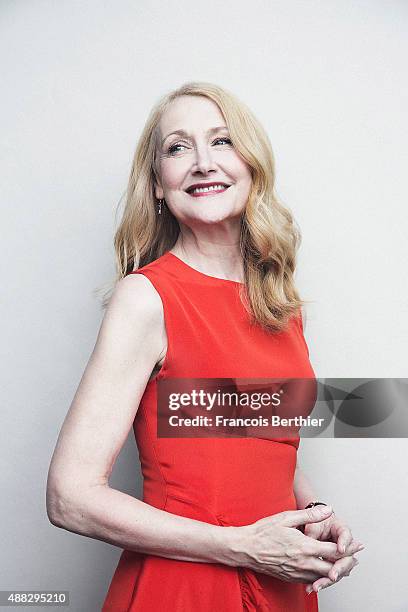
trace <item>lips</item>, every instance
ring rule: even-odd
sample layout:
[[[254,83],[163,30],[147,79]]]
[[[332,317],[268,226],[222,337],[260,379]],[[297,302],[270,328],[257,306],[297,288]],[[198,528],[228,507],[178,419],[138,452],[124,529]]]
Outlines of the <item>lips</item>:
[[[186,193],[187,193],[192,197],[198,197],[214,195],[220,194],[225,192],[231,186],[221,181],[216,182],[198,183],[192,185],[186,189]],[[205,189],[205,191],[199,191],[193,192],[197,189]],[[224,189],[215,188],[220,186]]]

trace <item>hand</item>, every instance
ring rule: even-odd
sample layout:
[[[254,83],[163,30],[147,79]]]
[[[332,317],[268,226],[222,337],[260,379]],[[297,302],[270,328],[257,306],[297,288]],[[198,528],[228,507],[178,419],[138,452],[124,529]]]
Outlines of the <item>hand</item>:
[[[337,544],[330,542],[323,542],[302,533],[297,527],[308,524],[317,524],[326,519],[333,510],[325,505],[309,509],[283,512],[263,518],[250,525],[236,528],[238,532],[238,541],[235,545],[235,551],[240,550],[238,563],[255,571],[273,576],[288,582],[294,582],[313,583],[324,576],[328,576],[333,564],[346,555],[338,551]]]
[[[352,555],[364,549],[364,546],[359,542],[353,539],[350,528],[340,519],[333,513],[322,522],[306,524],[304,528],[304,533],[308,536],[320,541],[330,541],[336,543],[337,551],[345,556],[334,563],[327,577],[322,577],[307,586],[306,591],[310,593],[332,585],[339,581],[343,576],[349,576],[351,571],[360,562]]]

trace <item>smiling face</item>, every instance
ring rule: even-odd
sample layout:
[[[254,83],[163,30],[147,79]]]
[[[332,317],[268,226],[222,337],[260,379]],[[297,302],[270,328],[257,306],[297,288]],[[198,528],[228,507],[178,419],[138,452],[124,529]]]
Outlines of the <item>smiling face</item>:
[[[155,194],[157,199],[164,198],[168,207],[177,219],[188,224],[214,223],[239,219],[246,207],[252,184],[250,168],[231,143],[225,120],[217,104],[204,96],[189,96],[184,95],[174,100],[163,114],[159,124],[160,138],[158,156],[160,183],[155,185]]]

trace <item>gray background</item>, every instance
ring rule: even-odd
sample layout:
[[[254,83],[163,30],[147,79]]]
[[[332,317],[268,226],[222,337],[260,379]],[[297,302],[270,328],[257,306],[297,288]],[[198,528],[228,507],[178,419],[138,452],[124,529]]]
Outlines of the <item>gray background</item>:
[[[316,374],[320,377],[405,377],[408,307],[404,264],[407,260],[407,187],[402,178],[407,166],[407,126],[403,112],[407,107],[407,2],[393,0],[259,1],[189,2],[67,1],[2,2],[0,7],[2,227],[2,415],[1,474],[4,481],[1,511],[1,589],[69,589],[74,612],[99,610],[121,551],[115,547],[53,527],[45,517],[45,485],[48,466],[60,428],[90,354],[103,314],[94,290],[112,277],[114,217],[116,205],[125,188],[135,144],[152,104],[162,94],[188,80],[209,80],[231,89],[251,107],[269,132],[276,157],[279,195],[299,221],[304,236],[297,277],[302,296],[312,302],[307,311],[306,336]],[[400,611],[408,608],[406,537],[406,440],[331,440],[303,440],[299,457],[320,498],[329,501],[366,546],[352,575],[319,595],[321,612]],[[141,492],[137,451],[132,432],[116,463],[112,486],[137,495]]]

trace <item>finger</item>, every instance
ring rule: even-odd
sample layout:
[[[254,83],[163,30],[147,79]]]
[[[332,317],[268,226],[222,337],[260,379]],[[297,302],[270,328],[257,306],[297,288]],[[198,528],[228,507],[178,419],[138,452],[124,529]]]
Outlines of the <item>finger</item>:
[[[352,555],[364,549],[365,547],[363,544],[355,540],[353,540],[349,545],[345,551],[345,555]]]
[[[339,544],[337,541],[337,549],[339,554],[339,558],[347,556],[350,556],[364,549],[364,545],[363,545],[355,540],[352,540],[352,542],[348,544],[345,550],[345,552],[340,552],[339,549]]]
[[[307,585],[306,590],[307,594],[309,594],[313,591],[317,593],[320,589],[330,585],[335,584],[329,578],[325,577],[321,577],[312,583]]]
[[[313,523],[325,520],[332,514],[333,510],[331,506],[316,506],[314,507],[302,510],[286,511],[281,513],[280,523],[284,526],[291,527],[295,527],[302,526],[308,523]]]
[[[303,536],[308,540],[303,543],[303,549],[305,553],[311,556],[316,557],[320,557],[326,560],[336,561],[344,556],[338,552],[337,544],[333,542],[327,542],[314,539],[308,536]]]
[[[305,528],[300,528],[303,534],[304,535],[311,538],[315,540],[323,541],[327,541],[324,535],[323,531],[321,527],[322,523],[314,523],[312,524],[308,524],[303,527]]]
[[[352,569],[358,565],[359,563],[356,558],[353,563],[351,568],[347,569],[342,575],[338,577],[337,581],[333,581],[328,577],[321,577],[311,584],[307,584],[306,591],[309,595],[313,591],[317,592],[323,588],[330,586],[337,583],[342,578],[350,575]]]
[[[307,586],[305,591],[309,594],[313,591],[317,593],[318,592],[323,588],[336,584],[328,578],[322,577],[324,578],[320,578],[313,583]]]
[[[336,582],[324,580],[324,583],[320,584],[317,588],[317,592],[324,588],[331,586],[337,582],[342,578],[347,577],[350,575],[352,569],[359,563],[356,559],[355,562],[352,568],[347,571],[341,576],[340,575]]]
[[[340,553],[344,553],[349,545],[352,543],[353,539],[351,530],[347,526],[341,525],[337,527],[335,522],[332,527],[335,531],[337,538],[337,543],[338,549]]]
[[[337,582],[340,579],[345,575],[349,575],[352,569],[358,564],[358,560],[355,557],[352,556],[348,557],[344,557],[335,562],[329,571],[328,576],[333,582]]]
[[[308,545],[304,544],[305,550],[308,554],[318,557],[322,557],[333,562],[341,558],[349,556],[364,549],[364,545],[359,542],[352,542],[343,554],[338,551],[338,544],[334,542],[328,542],[317,540],[309,536],[304,536],[308,538]]]
[[[330,571],[334,566],[334,564],[326,560],[319,558],[311,557],[308,559],[303,561],[304,566],[306,566],[307,570],[312,572],[318,577],[324,577],[322,576],[328,577]]]

